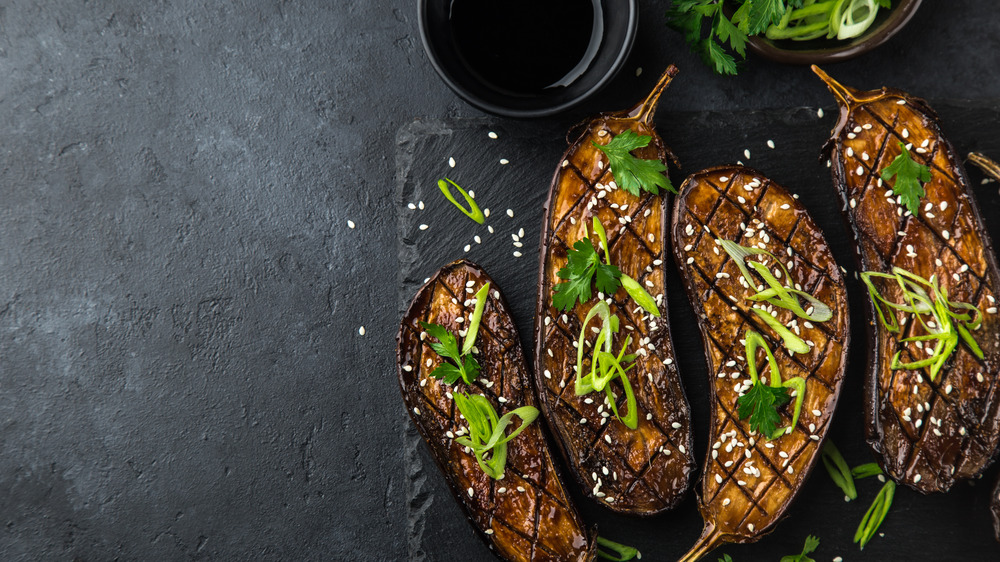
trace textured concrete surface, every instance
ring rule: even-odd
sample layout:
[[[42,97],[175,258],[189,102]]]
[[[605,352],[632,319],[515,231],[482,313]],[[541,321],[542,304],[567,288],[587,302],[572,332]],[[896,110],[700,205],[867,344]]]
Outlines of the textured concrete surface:
[[[0,559],[7,560],[336,560],[429,559],[409,539],[414,521],[405,501],[410,478],[405,457],[415,454],[393,375],[394,341],[398,318],[397,179],[395,161],[397,132],[417,118],[461,120],[483,116],[452,95],[433,73],[417,37],[416,1],[260,2],[14,2],[0,5],[0,364]],[[1000,16],[972,0],[926,3],[907,30],[875,54],[834,69],[845,81],[859,85],[889,83],[935,100],[1000,101],[1000,74],[995,73]],[[683,78],[671,90],[672,110],[682,113],[828,105],[827,95],[806,70],[752,61],[739,79],[713,77],[661,24],[664,4],[645,0],[639,41],[627,70],[602,96],[584,107],[538,126],[561,131],[590,111],[628,105],[668,61],[681,65]]]

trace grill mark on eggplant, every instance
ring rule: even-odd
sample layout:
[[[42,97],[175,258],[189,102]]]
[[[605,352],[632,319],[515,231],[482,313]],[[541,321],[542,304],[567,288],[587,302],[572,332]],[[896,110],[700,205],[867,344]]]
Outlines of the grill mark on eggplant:
[[[593,560],[596,555],[595,533],[588,531],[559,480],[538,418],[508,444],[508,459],[503,480],[493,480],[484,473],[473,455],[446,434],[466,426],[450,397],[451,392],[479,393],[488,398],[500,416],[524,405],[538,406],[513,321],[496,285],[477,265],[465,260],[459,260],[439,270],[418,292],[403,319],[397,341],[397,365],[400,387],[408,413],[425,441],[456,499],[479,534],[498,555],[509,561]],[[464,305],[486,281],[491,283],[489,300],[484,310],[476,342],[481,369],[480,376],[471,386],[460,380],[450,387],[429,374],[443,361],[420,337],[420,321],[442,324],[454,334],[466,327],[475,305]],[[508,401],[503,404],[497,399],[502,396]],[[455,322],[460,317],[467,319],[464,323]],[[465,287],[470,280],[474,287]]]
[[[690,176],[682,186],[673,211],[673,251],[705,343],[714,411],[698,503],[706,527],[696,546],[681,560],[697,560],[723,542],[751,542],[773,529],[820,456],[820,447],[829,427],[844,374],[849,342],[849,316],[843,278],[820,231],[801,205],[782,188],[748,167],[732,166],[709,169]],[[803,289],[826,303],[834,314],[830,320],[807,327],[799,320],[802,339],[816,343],[808,355],[792,355],[782,346],[780,338],[751,312],[750,291],[740,284],[741,273],[723,249],[714,244],[717,237],[751,247],[761,243],[784,264],[793,261],[790,273]],[[749,424],[738,417],[735,386],[748,379],[743,338],[748,327],[765,337],[776,356],[783,380],[800,375],[806,380],[806,392],[798,424],[793,432],[773,441],[749,434]],[[796,318],[792,312],[776,307],[777,318],[785,325]],[[783,425],[790,423],[794,400],[780,410]],[[766,357],[758,353],[757,369],[762,376],[769,373]],[[758,178],[761,184],[750,192],[743,188]],[[746,474],[751,462],[762,476]]]
[[[973,334],[985,355],[980,361],[961,342],[933,383],[925,370],[890,370],[890,358],[900,349],[904,363],[927,357],[914,343],[900,344],[898,340],[914,334],[912,321],[901,335],[890,334],[878,320],[870,298],[867,307],[875,345],[870,351],[866,390],[866,436],[886,472],[897,481],[924,493],[948,490],[958,480],[977,477],[995,456],[1000,432],[1000,397],[997,392],[997,375],[1000,368],[1000,326],[995,315],[986,311],[997,304],[988,300],[1000,294],[1000,276],[992,246],[957,153],[941,132],[937,117],[925,102],[895,88],[863,92],[842,86],[814,67],[836,97],[842,113],[826,147],[831,157],[833,181],[844,202],[845,215],[853,231],[861,269],[888,272],[895,265],[928,279],[935,273],[953,300],[975,303],[984,314],[982,328]],[[910,151],[914,160],[930,167],[931,177],[916,217],[897,214],[897,205],[886,200],[888,184],[878,187],[878,173],[900,153],[897,142],[914,143]],[[896,300],[902,299],[896,287],[886,286],[885,297]],[[853,172],[859,164],[866,172],[863,179]],[[983,382],[977,381],[976,373],[982,373]],[[860,158],[866,151],[870,160]]]
[[[665,279],[665,243],[668,231],[664,197],[643,192],[638,198],[616,188],[599,199],[596,184],[607,186],[613,178],[601,153],[590,142],[606,143],[627,128],[652,137],[650,145],[634,152],[639,158],[657,158],[665,163],[670,153],[654,130],[652,118],[659,97],[677,71],[671,65],[646,100],[628,111],[600,115],[579,128],[579,135],[560,160],[551,185],[541,239],[539,293],[535,329],[535,378],[545,416],[567,463],[585,493],[613,511],[637,515],[653,515],[678,504],[696,466],[693,460],[690,409],[679,379],[668,325]],[[607,231],[612,263],[644,285],[653,297],[665,295],[658,303],[662,316],[655,320],[656,327],[650,331],[641,319],[645,315],[622,289],[610,296],[612,312],[620,317],[623,326],[614,341],[618,351],[627,334],[634,337],[629,352],[635,351],[638,338],[649,337],[654,349],[642,346],[648,355],[638,357],[629,375],[637,401],[638,429],[630,430],[614,417],[604,418],[598,411],[605,398],[599,392],[577,397],[574,390],[575,342],[592,303],[583,304],[564,314],[551,306],[552,288],[559,280],[555,273],[566,264],[567,249],[583,236],[596,212]],[[625,406],[625,395],[617,378],[612,384],[618,396],[620,412]],[[625,214],[631,218],[623,224],[617,219]],[[624,212],[610,205],[628,205]],[[590,354],[585,351],[585,364],[589,364]],[[599,478],[601,490],[594,490]]]

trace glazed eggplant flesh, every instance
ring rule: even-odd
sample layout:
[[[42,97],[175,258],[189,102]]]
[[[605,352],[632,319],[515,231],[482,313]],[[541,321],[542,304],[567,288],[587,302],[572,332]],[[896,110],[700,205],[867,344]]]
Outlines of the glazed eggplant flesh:
[[[905,365],[934,354],[934,342],[900,341],[927,332],[910,312],[898,311],[895,318],[902,328],[900,333],[889,332],[870,299],[868,313],[874,344],[870,352],[866,388],[866,435],[888,476],[923,493],[946,491],[957,481],[980,475],[994,457],[1000,435],[1000,394],[996,389],[1000,358],[1000,329],[996,312],[1000,283],[995,254],[958,155],[942,134],[936,116],[924,101],[888,87],[866,93],[842,85],[814,67],[836,97],[842,111],[828,146],[834,184],[844,202],[846,216],[853,232],[862,271],[889,273],[896,267],[929,280],[934,276],[948,300],[977,306],[982,325],[969,331],[983,354],[979,357],[961,340],[933,378],[929,368],[893,368],[894,355]],[[919,201],[919,213],[911,214],[880,173],[902,153],[900,142],[907,146],[913,160],[929,168],[930,178]],[[896,282],[881,285],[885,299],[904,303],[904,295]]]
[[[713,406],[705,465],[698,496],[699,509],[705,522],[704,534],[683,560],[697,560],[723,542],[753,542],[772,529],[799,491],[820,455],[821,445],[827,433],[843,378],[849,343],[849,313],[843,277],[822,234],[801,204],[788,192],[756,171],[738,165],[708,169],[687,178],[674,205],[672,242],[675,257],[702,334],[709,370],[711,399]],[[737,402],[751,387],[745,339],[750,332],[760,334],[774,354],[782,382],[801,376],[805,389],[797,425],[778,438],[769,438],[751,429],[750,418],[741,420]],[[771,257],[750,256],[771,269],[780,281],[814,296],[831,310],[827,321],[811,322],[797,317],[791,310],[748,300],[767,285],[754,274],[753,285],[747,284],[734,260],[719,241],[731,241],[744,247],[768,251]],[[774,331],[752,309],[759,308],[800,337],[809,351],[793,355]],[[775,376],[764,353],[752,353],[761,380]],[[776,426],[788,428],[794,418],[794,397],[777,411],[782,421]]]
[[[397,359],[400,388],[408,412],[469,520],[495,553],[507,561],[591,561],[596,555],[595,535],[586,529],[558,477],[538,419],[507,443],[507,460],[502,480],[494,480],[483,471],[473,453],[455,440],[469,430],[453,399],[453,393],[479,394],[487,398],[499,416],[522,406],[538,406],[517,332],[504,300],[485,272],[471,262],[459,260],[441,269],[419,290],[402,321],[398,339]],[[429,375],[444,360],[427,345],[435,340],[424,333],[420,321],[442,325],[455,335],[468,326],[475,304],[469,301],[486,282],[492,283],[476,340],[481,370],[473,385],[465,385],[460,378],[453,386]]]
[[[626,130],[652,137],[650,144],[633,152],[639,158],[666,160],[668,152],[653,128],[652,116],[660,95],[677,70],[671,66],[646,100],[626,112],[603,114],[588,122],[561,159],[551,185],[541,240],[539,295],[536,318],[535,376],[545,416],[572,472],[587,495],[613,511],[637,515],[652,515],[678,504],[694,470],[690,410],[679,379],[668,325],[664,283],[667,227],[664,196],[642,191],[638,197],[616,187],[607,160],[592,143],[605,144]],[[637,429],[631,429],[613,415],[604,393],[575,394],[576,341],[585,318],[597,299],[604,299],[622,324],[613,341],[616,352],[631,337],[628,353],[638,354],[628,375],[637,402]],[[654,318],[642,310],[622,288],[613,295],[600,294],[564,313],[553,305],[553,287],[561,281],[556,273],[567,264],[567,252],[573,244],[586,237],[594,216],[599,218],[607,232],[611,263],[640,283],[655,300],[662,317]],[[617,410],[624,414],[627,407],[620,379],[610,383],[617,397]],[[589,333],[581,369],[589,369],[594,334]]]

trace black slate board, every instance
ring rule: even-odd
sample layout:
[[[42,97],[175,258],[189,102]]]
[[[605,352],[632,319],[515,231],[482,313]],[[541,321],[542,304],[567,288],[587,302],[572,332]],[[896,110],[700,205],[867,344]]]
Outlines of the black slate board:
[[[511,305],[526,352],[530,354],[542,207],[554,171],[566,146],[564,135],[573,122],[453,121],[417,121],[400,130],[397,139],[397,188],[400,315],[425,278],[441,266],[463,256],[480,264],[494,277]],[[821,467],[817,467],[802,493],[773,534],[752,545],[724,546],[706,558],[713,561],[726,552],[736,561],[770,559],[798,553],[807,534],[817,534],[823,543],[813,556],[819,561],[841,556],[846,560],[1000,560],[1000,546],[994,540],[987,509],[996,467],[991,468],[980,482],[957,485],[948,495],[923,496],[905,488],[898,489],[894,505],[881,530],[885,537],[876,537],[862,553],[852,541],[856,526],[881,485],[873,479],[858,482],[859,499],[848,504]],[[657,124],[661,136],[676,153],[684,169],[670,171],[677,186],[686,175],[710,166],[742,161],[798,194],[824,231],[839,263],[851,273],[855,270],[854,254],[821,151],[838,112],[831,104],[820,118],[815,107],[749,112],[658,113]],[[397,419],[405,448],[409,558],[413,560],[494,560],[464,519],[401,405]],[[692,494],[673,512],[645,520],[615,515],[578,495],[574,482],[564,479],[586,521],[597,525],[602,536],[640,548],[644,560],[674,560],[686,552],[700,534],[702,524]],[[675,267],[668,268],[669,313],[680,371],[692,407],[699,463],[708,445],[706,432],[709,410],[703,347]],[[830,435],[852,466],[874,460],[863,438],[862,394],[865,352],[863,308],[854,304],[852,317],[854,333],[847,378]],[[1000,105],[976,106],[932,102],[942,119],[944,131],[961,155],[976,150],[1000,159]],[[481,206],[490,208],[494,235],[464,217],[437,191],[436,179],[447,176],[474,192]],[[971,169],[969,174],[994,241],[1000,241],[1000,197],[995,183],[981,186],[979,170]],[[848,288],[851,302],[860,303],[865,296],[851,274]],[[523,227],[523,248],[514,248],[511,236]],[[407,207],[423,200],[424,210]],[[669,91],[662,104],[669,107]]]

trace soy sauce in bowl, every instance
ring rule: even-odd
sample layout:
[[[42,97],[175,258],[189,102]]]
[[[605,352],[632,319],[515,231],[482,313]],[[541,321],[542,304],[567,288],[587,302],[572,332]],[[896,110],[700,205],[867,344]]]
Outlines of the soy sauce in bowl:
[[[500,91],[513,94],[534,95],[544,90],[569,86],[583,75],[594,60],[600,48],[604,29],[603,14],[598,0],[452,0],[449,21],[457,52],[468,71],[480,77],[482,81]]]
[[[609,83],[626,61],[635,38],[638,19],[637,0],[418,0],[421,39],[432,65],[447,85],[469,103],[487,112],[510,117],[542,117],[565,111],[591,97]]]

